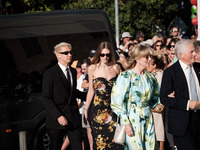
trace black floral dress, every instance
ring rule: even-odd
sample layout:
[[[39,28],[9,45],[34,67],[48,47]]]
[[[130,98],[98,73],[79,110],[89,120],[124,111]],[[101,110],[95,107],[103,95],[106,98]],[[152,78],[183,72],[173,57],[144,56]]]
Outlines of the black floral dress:
[[[110,105],[111,101],[111,93],[112,87],[116,79],[116,77],[112,78],[113,79],[108,80],[102,77],[97,77],[99,78],[94,79],[94,85],[95,95],[90,107],[91,109],[90,113],[88,115],[90,119],[89,120],[91,121],[90,124],[92,130],[92,134],[94,142],[94,150],[104,150],[111,149],[115,150],[120,149],[124,149],[122,145],[117,144],[113,142],[113,140],[115,128],[117,124],[116,122],[117,118],[115,114],[111,109]]]

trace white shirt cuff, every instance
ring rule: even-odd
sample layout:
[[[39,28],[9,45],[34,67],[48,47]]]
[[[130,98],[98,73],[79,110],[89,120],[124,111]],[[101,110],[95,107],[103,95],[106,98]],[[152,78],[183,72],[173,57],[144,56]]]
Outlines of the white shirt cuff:
[[[186,110],[189,111],[189,108],[190,100],[188,100],[187,106]]]

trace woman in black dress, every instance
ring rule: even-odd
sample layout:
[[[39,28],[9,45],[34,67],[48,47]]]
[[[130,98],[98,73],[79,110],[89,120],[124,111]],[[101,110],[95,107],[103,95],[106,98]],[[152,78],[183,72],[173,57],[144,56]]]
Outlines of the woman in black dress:
[[[120,149],[124,149],[122,145],[117,144],[113,142],[114,132],[117,124],[116,121],[116,117],[115,113],[111,110],[110,104],[110,100],[111,90],[114,83],[119,73],[119,66],[115,64],[114,54],[112,49],[110,43],[106,42],[102,42],[99,46],[95,55],[93,65],[89,66],[88,70],[89,80],[89,88],[87,96],[86,104],[85,109],[85,119],[89,118],[92,131],[92,134],[94,142],[93,149],[95,150]],[[88,115],[88,111],[89,105],[91,109],[89,114]]]

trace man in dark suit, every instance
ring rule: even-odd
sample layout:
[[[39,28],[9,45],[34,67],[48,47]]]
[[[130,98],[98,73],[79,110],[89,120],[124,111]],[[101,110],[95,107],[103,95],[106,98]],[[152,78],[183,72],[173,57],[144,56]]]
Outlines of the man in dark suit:
[[[76,70],[69,66],[72,59],[72,49],[71,44],[62,42],[55,46],[54,52],[57,58],[58,63],[47,71],[44,75],[43,84],[43,97],[44,103],[46,107],[46,126],[48,130],[48,133],[50,137],[50,150],[60,150],[63,142],[63,137],[67,134],[70,141],[71,147],[74,150],[82,150],[81,140],[81,121],[79,111],[77,104],[76,97],[81,99],[85,99],[86,94],[76,90],[77,82],[77,75]]]
[[[174,141],[176,146],[178,150],[200,150],[200,109],[199,111],[200,105],[200,89],[199,85],[200,77],[200,69],[192,65],[195,61],[195,57],[196,55],[194,46],[192,40],[181,40],[176,43],[175,49],[176,55],[179,60],[174,64],[170,67],[165,70],[163,76],[161,86],[160,99],[161,97],[161,103],[169,107],[168,116],[168,132],[174,136]],[[192,76],[194,82],[191,81],[191,74]],[[191,83],[194,83],[193,86],[191,86]],[[194,94],[191,92],[195,92]],[[194,99],[194,95],[196,96]]]

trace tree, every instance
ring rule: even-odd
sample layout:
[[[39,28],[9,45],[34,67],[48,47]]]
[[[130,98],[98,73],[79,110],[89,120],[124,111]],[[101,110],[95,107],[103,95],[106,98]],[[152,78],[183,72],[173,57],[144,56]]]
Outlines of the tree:
[[[127,31],[134,35],[135,35],[136,31],[140,30],[144,31],[147,38],[154,35],[156,31],[160,30],[165,33],[166,29],[170,22],[175,16],[180,8],[176,7],[181,0],[175,0],[177,1],[171,0],[119,0],[118,5],[119,3],[119,23],[120,33]],[[102,0],[67,0],[69,1],[63,0],[3,0],[3,4],[9,1],[9,7],[14,8],[14,13],[19,7],[19,2],[23,5],[24,9],[19,9],[27,13],[31,12],[44,11],[49,11],[65,9],[65,10],[76,9],[97,9],[104,10],[108,15],[110,19],[113,31],[115,28],[115,7],[114,0],[110,1]],[[7,6],[2,5],[5,7]]]
[[[165,1],[167,0],[119,0],[118,5],[119,3],[119,23],[120,33],[124,33],[122,32],[126,31],[130,32],[134,36],[137,30],[143,30],[147,36],[148,37],[152,37],[155,33],[156,31],[160,30],[165,33],[165,31],[170,21],[173,19],[174,15],[178,10],[177,5],[177,1],[171,0]],[[105,11],[108,15],[110,19],[112,26],[113,29],[115,29],[115,12],[114,1],[96,0],[76,0],[78,1],[69,0],[69,1],[64,4],[63,4],[62,8],[65,9],[83,9],[87,8],[94,9],[100,9]]]

